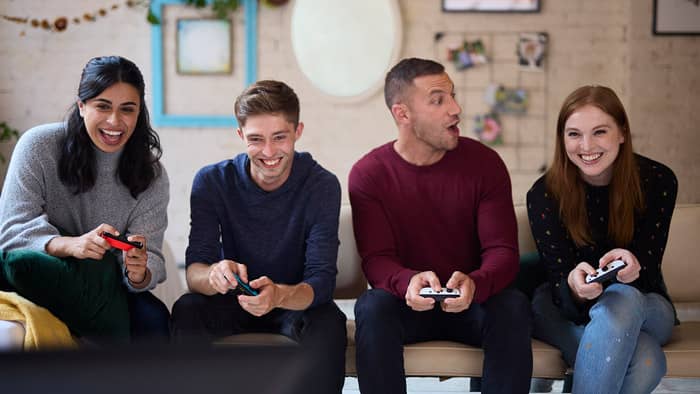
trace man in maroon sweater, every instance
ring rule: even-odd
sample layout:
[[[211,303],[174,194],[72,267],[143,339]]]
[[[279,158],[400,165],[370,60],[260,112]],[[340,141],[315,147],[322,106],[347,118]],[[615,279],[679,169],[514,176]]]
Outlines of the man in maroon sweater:
[[[523,294],[509,287],[518,272],[517,226],[512,201],[510,178],[504,164],[496,152],[476,141],[459,136],[458,122],[461,109],[454,96],[454,85],[441,64],[428,60],[412,58],[401,60],[385,77],[385,99],[398,128],[398,139],[372,150],[354,165],[349,176],[349,188],[355,234],[364,272],[372,287],[357,301],[355,309],[358,381],[362,393],[401,393],[406,391],[403,363],[403,344],[430,340],[451,340],[482,347],[485,352],[482,389],[484,393],[527,393],[532,369],[529,302]],[[420,296],[419,291],[425,287],[458,289],[461,296],[440,302]]]

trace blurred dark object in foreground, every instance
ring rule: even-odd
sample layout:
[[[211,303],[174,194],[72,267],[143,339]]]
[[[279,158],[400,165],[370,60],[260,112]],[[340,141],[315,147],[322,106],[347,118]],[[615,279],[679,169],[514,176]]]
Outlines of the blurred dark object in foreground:
[[[312,356],[296,346],[188,346],[171,345],[151,346],[137,345],[99,349],[83,349],[76,351],[32,352],[0,353],[0,379],[3,393],[71,393],[75,394],[86,393],[196,393],[207,392],[240,393],[249,392],[258,394],[307,393],[313,390],[313,382],[309,383],[306,358]]]

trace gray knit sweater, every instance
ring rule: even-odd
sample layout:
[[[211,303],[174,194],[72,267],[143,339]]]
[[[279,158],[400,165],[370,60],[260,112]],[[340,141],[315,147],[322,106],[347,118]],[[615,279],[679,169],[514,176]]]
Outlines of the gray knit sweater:
[[[152,289],[166,278],[162,247],[164,232],[167,226],[167,206],[169,199],[169,180],[164,168],[162,174],[136,200],[131,196],[128,188],[123,185],[116,174],[120,152],[106,153],[95,148],[98,173],[95,184],[89,191],[76,195],[58,179],[58,158],[65,131],[63,122],[34,127],[23,134],[14,150],[0,198],[0,250],[28,249],[45,252],[45,246],[53,238],[59,236],[59,229],[67,235],[78,236],[87,233],[103,223],[111,224],[122,234],[141,234],[147,239],[148,259],[147,265],[153,275],[150,282],[144,289],[134,289],[124,277],[124,282],[131,291],[142,291]],[[122,253],[116,253],[122,265]]]

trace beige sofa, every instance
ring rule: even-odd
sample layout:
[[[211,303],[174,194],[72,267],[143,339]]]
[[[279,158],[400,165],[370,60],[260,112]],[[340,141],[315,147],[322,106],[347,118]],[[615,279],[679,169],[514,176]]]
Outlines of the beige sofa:
[[[670,237],[664,259],[664,275],[682,324],[674,329],[672,340],[664,348],[667,357],[669,377],[700,377],[700,287],[694,283],[700,276],[700,239],[697,235],[700,231],[700,204],[677,206],[671,225]],[[481,349],[449,341],[431,341],[404,346],[404,352],[406,376],[469,377],[481,376],[483,356]],[[366,288],[366,282],[360,267],[360,259],[355,248],[350,205],[341,207],[339,236],[341,243],[339,252],[337,286],[334,296],[337,300],[355,300]],[[547,378],[566,378],[567,369],[559,351],[553,347],[533,339],[533,376]],[[518,223],[520,253],[524,254],[536,250],[530,231],[525,206],[515,206]],[[286,338],[269,334],[247,334],[226,338],[220,342],[228,344],[256,344],[289,343]],[[355,329],[354,321],[349,319],[347,324],[348,332],[348,345],[346,353],[346,374],[352,376],[356,375],[354,335]]]
[[[700,277],[700,204],[677,206],[671,225],[670,237],[664,259],[663,270],[670,294],[678,311],[682,324],[674,329],[672,340],[664,348],[667,358],[668,369],[667,376],[700,378],[700,287],[695,283]],[[481,349],[457,343],[445,341],[430,341],[405,346],[405,369],[407,376],[470,377],[481,376],[483,355]],[[339,252],[337,286],[334,297],[341,302],[348,303],[357,298],[368,286],[362,273],[353,235],[350,205],[341,207],[339,236],[341,243]],[[533,377],[564,378],[567,368],[558,350],[537,340],[533,340]],[[166,244],[169,280],[156,291],[169,307],[184,290]],[[222,344],[259,344],[272,345],[291,342],[286,337],[270,334],[247,334],[229,337],[222,340]],[[525,206],[516,206],[521,255],[536,250],[530,233]],[[346,355],[346,373],[351,376],[355,375],[354,321],[350,318],[347,323],[348,333],[348,345]],[[13,325],[9,330],[15,330],[14,335],[24,335],[16,331],[17,327]],[[22,347],[20,342],[4,348]]]

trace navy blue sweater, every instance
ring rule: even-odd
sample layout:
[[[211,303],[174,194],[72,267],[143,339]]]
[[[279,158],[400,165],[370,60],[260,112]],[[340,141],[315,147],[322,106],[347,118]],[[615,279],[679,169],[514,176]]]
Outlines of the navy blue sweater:
[[[290,175],[286,182],[276,190],[267,192],[258,187],[249,175],[250,161],[246,154],[240,154],[231,160],[227,160],[202,168],[194,178],[191,195],[191,226],[185,264],[199,263],[212,264],[225,258],[247,265],[249,280],[265,275],[276,283],[293,285],[304,282],[313,287],[314,295],[313,306],[331,301],[335,285],[337,252],[339,243],[338,230],[341,190],[336,176],[323,168],[307,153],[295,152]]]

